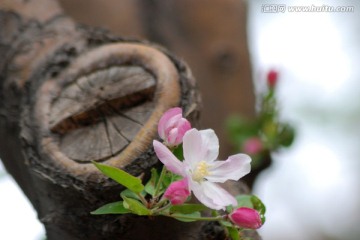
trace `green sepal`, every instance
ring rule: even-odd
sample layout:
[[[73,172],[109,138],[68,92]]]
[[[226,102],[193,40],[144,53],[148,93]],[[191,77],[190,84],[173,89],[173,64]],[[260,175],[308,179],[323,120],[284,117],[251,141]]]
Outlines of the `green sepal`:
[[[94,165],[105,175],[134,192],[139,193],[143,191],[144,187],[144,186],[139,178],[135,177],[120,169],[114,167],[99,163],[93,162]]]
[[[227,229],[229,236],[232,240],[240,240],[240,237],[238,229],[234,227],[227,227]]]
[[[117,201],[119,202],[115,202],[104,205],[96,210],[91,212],[92,215],[112,214],[121,214],[130,213],[130,211],[124,207],[123,202],[124,201]]]

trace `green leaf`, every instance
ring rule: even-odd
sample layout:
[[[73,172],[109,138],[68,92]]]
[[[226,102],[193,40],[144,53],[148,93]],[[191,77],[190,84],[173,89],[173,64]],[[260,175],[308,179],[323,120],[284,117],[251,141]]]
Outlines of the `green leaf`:
[[[152,168],[151,171],[151,176],[150,180],[146,183],[145,187],[145,191],[153,197],[154,197],[155,193],[155,189],[158,181],[159,175],[156,169],[154,168]]]
[[[265,206],[259,198],[253,195],[252,194],[251,199],[252,203],[254,207],[252,208],[256,209],[259,212],[262,223],[263,225],[265,221],[265,216],[266,208]]]
[[[293,128],[288,124],[284,124],[278,136],[279,141],[280,145],[285,146],[283,147],[288,147],[293,143],[295,136],[295,132],[294,128]]]
[[[234,227],[227,227],[228,233],[232,240],[240,240],[240,236],[238,230]]]
[[[200,212],[194,212],[190,214],[186,214],[176,213],[171,215],[171,216],[180,221],[185,222],[191,222],[199,220],[200,219],[196,219],[201,217],[201,216]]]
[[[234,115],[229,117],[226,121],[226,128],[230,138],[233,144],[240,144],[245,140],[252,136],[256,136],[258,132],[259,124],[257,120],[255,119],[247,119],[242,116],[236,115]]]
[[[131,198],[135,199],[140,200],[140,197],[135,193],[128,189],[123,190],[120,194],[120,195],[124,200],[124,197]]]
[[[124,207],[129,210],[133,213],[142,216],[151,215],[151,211],[147,208],[140,202],[137,200],[123,196],[124,202]]]
[[[173,154],[181,161],[185,160],[184,159],[183,153],[183,149],[182,144],[173,149]]]
[[[115,202],[107,204],[103,206],[92,212],[90,213],[94,215],[111,214],[121,214],[130,213],[130,211],[124,207],[123,202],[124,201],[117,201],[119,202]]]
[[[238,203],[237,208],[242,207],[254,208],[254,206],[252,200],[252,195],[238,195],[234,198],[236,198],[237,202]]]
[[[144,190],[144,186],[139,178],[133,176],[122,170],[114,167],[99,163],[93,162],[96,167],[105,175],[122,185],[134,192],[139,193]]]
[[[199,211],[203,211],[209,208],[201,204],[183,204],[181,205],[176,205],[171,207],[170,210],[171,213],[191,214],[191,213]]]
[[[266,210],[266,207],[265,206],[259,198],[254,195],[251,196],[251,201],[254,207],[253,208],[257,210],[260,214],[265,214]]]

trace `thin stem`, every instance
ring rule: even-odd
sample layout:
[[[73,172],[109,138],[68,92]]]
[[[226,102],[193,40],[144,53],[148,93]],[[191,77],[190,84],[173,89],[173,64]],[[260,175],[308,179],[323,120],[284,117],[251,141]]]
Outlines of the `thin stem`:
[[[154,206],[154,207],[158,207],[163,206],[161,205],[167,201],[167,199],[166,198],[162,197]]]
[[[155,215],[162,212],[163,211],[171,207],[172,206],[171,203],[168,203],[168,204],[160,208],[154,210],[152,214]]]
[[[148,201],[143,197],[145,196],[143,196],[139,193],[137,193],[137,195],[140,199],[142,203],[146,206],[148,205]]]
[[[209,221],[219,221],[224,219],[224,216],[212,217],[195,217],[180,215],[182,216],[178,216],[174,215],[176,216],[169,214],[162,214],[165,216],[175,218],[179,217],[179,218],[191,220]]]
[[[155,198],[158,197],[158,193],[159,193],[162,182],[166,172],[166,169],[164,165],[162,168],[162,170],[156,186],[154,194]]]

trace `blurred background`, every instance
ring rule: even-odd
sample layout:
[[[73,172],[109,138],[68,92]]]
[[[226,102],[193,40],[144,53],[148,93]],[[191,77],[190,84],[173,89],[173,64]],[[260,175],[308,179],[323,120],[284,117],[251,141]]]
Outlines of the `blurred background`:
[[[220,153],[223,158],[242,149],[231,137],[233,129],[228,127],[229,119],[233,115],[255,122],[261,111],[262,99],[269,89],[267,82],[271,71],[276,71],[276,84],[273,97],[277,102],[276,121],[287,123],[294,127],[295,137],[290,147],[270,148],[271,165],[258,174],[253,186],[253,192],[261,198],[267,207],[267,223],[259,230],[264,240],[360,240],[360,230],[357,226],[360,219],[360,173],[360,126],[360,69],[357,65],[360,61],[360,3],[356,0],[333,1],[329,0],[294,0],[290,1],[260,0],[245,1],[239,0],[108,0],[104,1],[90,0],[59,0],[66,13],[82,24],[106,28],[116,34],[127,38],[146,39],[162,45],[187,62],[198,82],[203,100],[201,128],[214,128],[220,139]],[[1,228],[0,239],[19,239],[40,240],[44,235],[42,226],[36,219],[36,214],[15,184],[0,164],[0,226],[7,226]],[[351,7],[338,9],[339,12],[332,12],[330,7]],[[12,219],[12,215],[22,217]]]
[[[258,95],[263,89],[261,82],[261,73],[269,66],[278,69],[279,73],[277,96],[280,117],[294,126],[296,130],[296,137],[291,147],[273,154],[273,165],[258,177],[254,191],[266,202],[268,220],[261,232],[265,239],[360,239],[360,231],[358,227],[360,208],[360,161],[359,157],[360,129],[359,123],[360,117],[360,70],[358,66],[360,54],[359,38],[360,34],[360,6],[358,1],[333,1],[329,0],[303,1],[258,1],[249,1],[248,16],[248,36],[254,81]],[[286,8],[284,12],[269,10],[269,5],[278,7],[283,4]],[[290,7],[298,7],[298,12],[290,12]],[[338,12],[330,12],[331,7],[338,8]],[[306,12],[307,6],[315,12]]]

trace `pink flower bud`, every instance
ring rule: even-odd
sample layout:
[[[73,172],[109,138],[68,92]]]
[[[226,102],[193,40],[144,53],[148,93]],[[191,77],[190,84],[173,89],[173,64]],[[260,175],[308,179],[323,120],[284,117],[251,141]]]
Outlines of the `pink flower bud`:
[[[278,72],[275,70],[270,70],[267,74],[267,82],[269,87],[274,88],[277,82],[278,78]]]
[[[243,145],[243,151],[248,154],[253,155],[251,154],[256,154],[263,150],[263,144],[261,140],[257,137],[253,137],[246,140]]]
[[[164,197],[168,199],[169,199],[172,205],[178,205],[184,203],[190,194],[190,189],[189,191],[188,183],[187,179],[181,179],[183,180],[176,181],[170,184],[170,185],[166,191],[165,190]]]
[[[243,207],[237,209],[230,214],[229,213],[229,218],[232,222],[240,227],[245,228],[253,229],[257,229],[261,227],[262,223],[260,215],[257,211],[251,208]]]
[[[178,107],[174,108],[172,108],[165,112],[161,118],[158,125],[158,133],[162,140],[163,139],[166,145],[171,147],[174,146],[181,144],[182,142],[183,137],[186,132],[191,129],[191,125],[189,121],[186,119],[182,117],[182,109]]]

